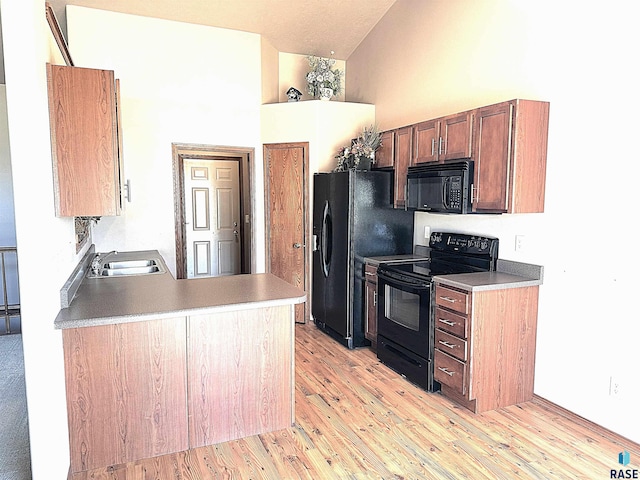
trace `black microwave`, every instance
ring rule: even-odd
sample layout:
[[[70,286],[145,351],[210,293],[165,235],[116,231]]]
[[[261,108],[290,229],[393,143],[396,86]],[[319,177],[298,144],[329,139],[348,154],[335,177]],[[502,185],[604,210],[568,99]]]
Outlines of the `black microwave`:
[[[474,175],[473,160],[465,160],[446,163],[430,164],[408,167],[407,182],[406,208],[412,210],[434,212],[463,214],[472,212],[471,201]]]

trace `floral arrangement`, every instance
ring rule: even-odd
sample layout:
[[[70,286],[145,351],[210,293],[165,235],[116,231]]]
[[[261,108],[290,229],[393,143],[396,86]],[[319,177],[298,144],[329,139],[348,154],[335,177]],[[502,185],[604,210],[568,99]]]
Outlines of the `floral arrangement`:
[[[326,58],[309,55],[307,57],[311,71],[306,75],[307,85],[307,92],[314,97],[319,97],[323,88],[329,88],[333,90],[333,95],[337,95],[341,93],[342,89],[342,85],[341,80],[343,76],[344,72],[338,69],[332,69],[336,62],[334,58]]]
[[[375,152],[381,145],[381,133],[375,125],[363,128],[362,133],[348,146],[343,147],[335,157],[339,161],[334,171],[345,171],[349,169],[368,169],[375,161]]]

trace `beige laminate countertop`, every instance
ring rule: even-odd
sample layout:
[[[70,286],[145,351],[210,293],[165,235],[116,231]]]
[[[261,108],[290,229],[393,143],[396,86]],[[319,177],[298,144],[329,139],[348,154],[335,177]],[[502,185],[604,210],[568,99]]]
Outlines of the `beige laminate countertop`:
[[[495,271],[493,272],[484,272],[444,275],[433,277],[434,282],[437,283],[454,287],[469,291],[497,290],[502,289],[518,288],[541,285],[543,280],[537,278],[525,277],[508,273]]]
[[[248,274],[208,278],[177,280],[168,272],[163,274],[148,275],[114,278],[83,279],[75,296],[68,307],[61,309],[54,322],[55,328],[60,329],[120,323],[176,316],[210,313],[304,303],[306,299],[306,293],[272,274]]]

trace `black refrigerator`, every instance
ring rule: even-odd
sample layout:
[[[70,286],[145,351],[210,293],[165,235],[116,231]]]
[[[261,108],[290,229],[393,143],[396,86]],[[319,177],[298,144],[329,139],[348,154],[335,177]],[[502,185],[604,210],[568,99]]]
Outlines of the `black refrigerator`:
[[[412,253],[413,231],[413,212],[393,208],[393,171],[364,171],[350,170],[344,172],[314,173],[313,194],[313,219],[312,312],[316,325],[323,331],[350,349],[370,345],[364,336],[365,307],[364,284],[364,257]]]

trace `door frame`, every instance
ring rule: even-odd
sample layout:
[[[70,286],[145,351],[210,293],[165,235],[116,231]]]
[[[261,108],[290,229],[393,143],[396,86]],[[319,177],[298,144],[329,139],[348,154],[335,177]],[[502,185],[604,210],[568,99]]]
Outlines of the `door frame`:
[[[255,217],[255,187],[252,173],[255,169],[255,148],[196,144],[172,143],[172,157],[174,200],[174,227],[176,251],[176,279],[187,279],[185,211],[184,171],[184,159],[217,160],[224,160],[239,159],[240,191],[241,189],[240,210],[241,219],[240,228],[242,241],[241,262],[241,273],[252,273],[256,272],[255,258],[252,254],[255,249],[255,245],[252,228]]]
[[[310,203],[309,194],[309,183],[310,179],[309,168],[309,142],[285,142],[281,143],[271,143],[263,144],[264,178],[264,200],[265,222],[265,267],[267,272],[271,274],[271,257],[270,238],[269,234],[271,225],[270,190],[270,183],[268,163],[268,148],[303,148],[303,156],[302,192],[303,198],[303,225],[304,237],[303,241],[304,257],[304,276],[303,274],[304,288],[308,300],[303,304],[304,308],[303,323],[307,323],[310,319],[311,271],[312,254],[311,235],[312,226],[311,221]]]

